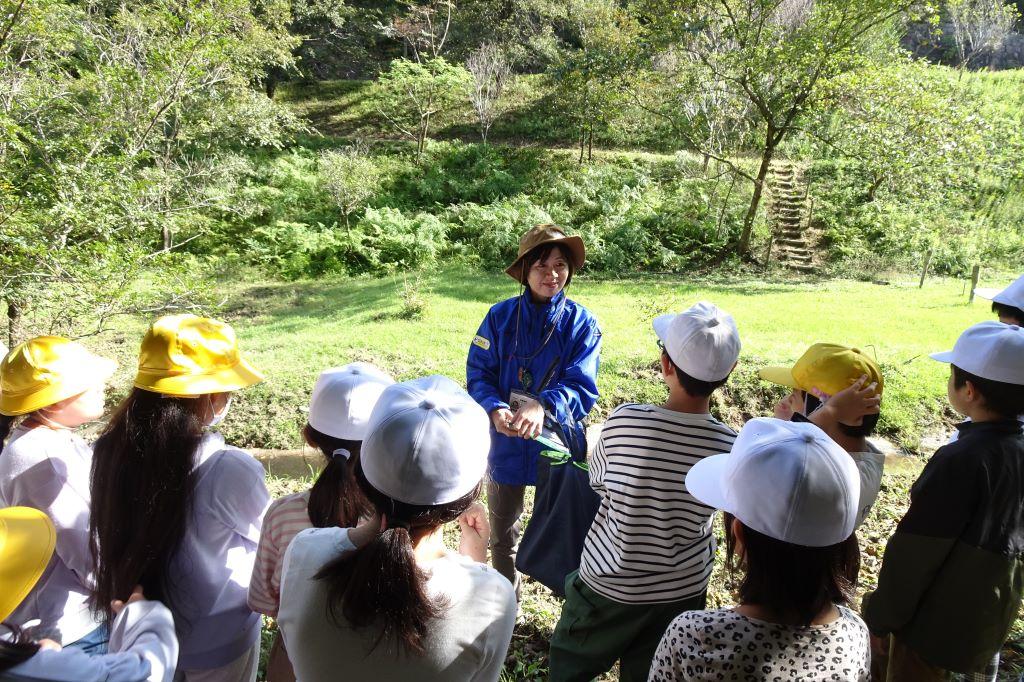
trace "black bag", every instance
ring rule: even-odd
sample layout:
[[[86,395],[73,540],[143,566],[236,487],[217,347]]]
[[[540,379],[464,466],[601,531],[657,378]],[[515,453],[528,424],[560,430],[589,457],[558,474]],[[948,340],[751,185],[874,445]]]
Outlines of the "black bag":
[[[569,423],[559,423],[548,417],[545,424],[565,446],[564,450],[554,439],[540,438],[541,442],[548,446],[541,454],[538,469],[535,499],[532,515],[520,542],[515,564],[518,571],[535,579],[560,596],[565,597],[564,583],[567,576],[579,568],[584,542],[600,504],[600,496],[590,487],[586,459],[586,432],[583,424],[573,420]]]

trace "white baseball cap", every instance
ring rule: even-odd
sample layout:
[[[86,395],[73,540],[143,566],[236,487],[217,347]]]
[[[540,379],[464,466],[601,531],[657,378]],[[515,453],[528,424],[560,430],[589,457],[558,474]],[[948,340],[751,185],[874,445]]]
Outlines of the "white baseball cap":
[[[326,369],[320,373],[314,386],[309,405],[308,423],[316,430],[331,437],[348,440],[363,441],[366,435],[368,423],[371,412],[385,388],[395,383],[393,378],[369,363],[356,362],[339,367]]]
[[[1024,385],[1024,329],[1016,325],[1009,325],[996,321],[986,321],[971,326],[960,335],[951,351],[930,354],[931,358],[941,362],[953,364],[967,372],[981,378],[1018,385]]]
[[[975,288],[974,292],[976,296],[1009,306],[1024,310],[1024,275],[1021,275],[1005,289],[1001,290],[990,288]]]
[[[435,375],[391,385],[385,389],[371,414],[368,432],[361,449],[361,466],[366,479],[375,489],[393,499],[411,505],[435,506],[452,502],[468,494],[479,484],[485,473],[490,445],[489,420],[483,408],[451,379]]]
[[[739,356],[741,345],[737,329],[732,316],[720,309],[712,303],[701,301],[682,313],[661,315],[654,319],[653,327],[672,361],[687,374],[699,380],[710,382],[719,381],[727,377],[735,365]]]
[[[692,467],[685,478],[686,489],[701,502],[732,514],[747,527],[780,541],[807,547],[825,547],[844,541],[854,532],[859,504],[860,484],[857,468],[849,454],[812,423],[792,422],[771,418],[755,418],[747,422],[738,435],[730,453],[707,457]]]

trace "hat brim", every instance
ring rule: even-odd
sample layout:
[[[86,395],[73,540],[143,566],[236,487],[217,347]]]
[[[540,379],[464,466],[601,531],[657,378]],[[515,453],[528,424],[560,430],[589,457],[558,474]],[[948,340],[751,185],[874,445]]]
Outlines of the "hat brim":
[[[55,549],[56,533],[52,522],[46,514],[38,510],[26,507],[12,507],[0,510],[0,584],[3,588],[0,592],[0,621],[6,620],[32,590],[44,572]]]
[[[934,360],[944,363],[951,364],[954,362],[954,355],[953,351],[945,351],[947,352],[942,352],[932,353],[928,356]]]
[[[146,372],[140,371],[133,385],[140,389],[176,397],[193,397],[206,394],[230,392],[242,389],[263,382],[265,377],[242,357],[238,363],[231,367],[210,373],[186,375],[151,377]]]
[[[534,245],[527,251],[520,255],[516,259],[504,272],[521,284],[522,280],[523,259],[539,247],[549,244],[557,244],[568,249],[570,258],[573,263],[574,272],[580,270],[585,262],[585,246],[581,237],[573,235],[560,238],[553,238],[544,240]]]
[[[0,414],[8,416],[18,416],[28,414],[81,394],[105,383],[112,377],[118,366],[114,360],[96,355],[90,358],[88,365],[82,368],[82,374],[73,380],[50,386],[25,396],[12,394],[8,392],[0,393]]]
[[[670,313],[656,316],[652,322],[652,326],[658,339],[665,343],[667,339],[669,329],[673,321],[676,317],[676,314]]]
[[[719,510],[730,511],[726,501],[725,488],[723,484],[728,453],[724,453],[706,457],[698,462],[690,469],[685,478],[685,486],[689,494],[704,504]]]
[[[993,288],[979,288],[974,288],[973,292],[975,296],[986,300],[993,300],[1004,290]]]
[[[768,382],[789,387],[795,389],[800,388],[793,376],[792,368],[786,367],[773,366],[760,369],[758,372],[760,378]]]

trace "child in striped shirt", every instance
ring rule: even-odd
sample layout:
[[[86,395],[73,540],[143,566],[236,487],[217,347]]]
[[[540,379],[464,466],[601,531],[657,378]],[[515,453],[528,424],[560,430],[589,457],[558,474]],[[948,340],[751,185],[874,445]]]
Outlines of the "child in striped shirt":
[[[302,434],[310,446],[321,450],[328,462],[311,489],[283,497],[272,503],[265,516],[248,594],[248,605],[254,611],[276,618],[278,613],[284,553],[291,540],[303,530],[314,527],[354,527],[367,510],[367,502],[357,486],[353,473],[370,414],[384,388],[394,383],[393,379],[368,363],[353,363],[341,367],[324,370],[318,378],[310,400],[308,421]],[[268,659],[267,682],[292,682],[296,679],[279,631]]]
[[[603,499],[585,542],[580,568],[566,579],[566,600],[550,646],[550,679],[554,681],[589,680],[609,670],[619,659],[621,680],[646,680],[654,653],[668,624],[683,611],[703,609],[715,551],[711,528],[714,509],[693,498],[683,483],[689,469],[705,457],[729,451],[737,433],[709,414],[710,394],[726,382],[738,359],[741,343],[732,317],[711,304],[702,301],[680,314],[659,316],[653,324],[661,349],[661,370],[670,395],[664,405],[623,404],[614,411],[606,423],[589,465],[591,485]]]

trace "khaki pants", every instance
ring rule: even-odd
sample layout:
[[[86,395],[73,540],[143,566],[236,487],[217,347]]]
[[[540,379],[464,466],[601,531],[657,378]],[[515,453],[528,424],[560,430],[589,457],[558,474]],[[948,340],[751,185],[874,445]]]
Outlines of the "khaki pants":
[[[266,672],[266,678],[267,682],[296,682],[296,677],[286,650],[283,638],[279,629],[275,636],[268,660]]]
[[[872,679],[878,682],[937,682],[941,681],[986,682],[997,679],[1000,656],[998,652],[983,672],[960,674],[933,665],[925,661],[911,648],[902,643],[894,636],[889,636],[888,656],[873,656],[872,665]]]
[[[260,643],[258,640],[254,646],[234,661],[218,668],[202,670],[177,670],[174,677],[174,682],[255,682],[259,663]]]
[[[524,508],[525,486],[502,484],[487,480],[487,502],[489,514],[491,563],[493,568],[510,580],[515,588],[517,601],[520,595],[520,576],[515,568],[515,560],[522,529],[521,518]]]

